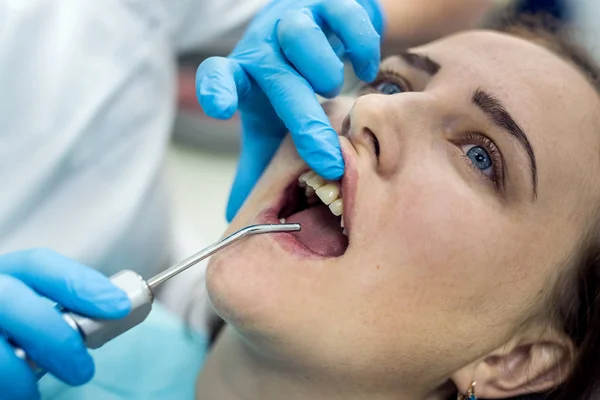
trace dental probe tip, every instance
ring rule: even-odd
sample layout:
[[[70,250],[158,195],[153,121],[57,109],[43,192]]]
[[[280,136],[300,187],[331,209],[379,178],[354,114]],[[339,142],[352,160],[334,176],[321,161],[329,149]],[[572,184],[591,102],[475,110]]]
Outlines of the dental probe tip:
[[[301,230],[301,225],[297,223],[284,223],[280,224],[266,224],[249,226],[250,229],[254,228],[252,233],[256,234],[261,233],[266,233],[289,232],[296,232]]]

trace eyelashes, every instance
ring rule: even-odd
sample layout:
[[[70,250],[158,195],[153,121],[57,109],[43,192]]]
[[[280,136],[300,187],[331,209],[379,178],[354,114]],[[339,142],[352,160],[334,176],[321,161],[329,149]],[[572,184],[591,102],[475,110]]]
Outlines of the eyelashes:
[[[489,181],[491,181],[496,189],[502,189],[504,185],[504,163],[502,155],[497,145],[489,138],[482,133],[474,132],[466,132],[458,143],[454,143],[460,147],[466,160],[475,172]],[[480,169],[472,159],[468,156],[468,151],[464,151],[464,147],[469,147],[472,149],[479,147],[485,150],[491,161],[490,171],[490,175],[486,174],[484,170]]]
[[[375,80],[371,83],[362,86],[359,91],[359,95],[362,95],[372,93],[382,93],[382,91],[380,89],[382,84],[393,84],[397,86],[400,90],[398,93],[414,91],[410,83],[407,79],[397,72],[391,69],[381,69],[378,74]],[[384,94],[398,94],[396,93],[383,93]]]
[[[371,86],[375,87],[385,82],[392,82],[401,87],[404,92],[409,92],[413,91],[412,85],[410,83],[406,78],[397,72],[392,69],[383,69],[379,71],[379,72],[375,80],[371,85]]]

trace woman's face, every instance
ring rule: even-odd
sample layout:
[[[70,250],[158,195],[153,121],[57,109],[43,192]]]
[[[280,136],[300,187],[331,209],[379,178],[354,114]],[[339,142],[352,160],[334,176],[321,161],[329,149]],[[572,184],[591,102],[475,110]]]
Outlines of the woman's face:
[[[214,257],[207,271],[208,291],[216,311],[259,351],[284,360],[286,365],[299,365],[328,374],[345,373],[378,385],[392,385],[400,379],[441,381],[455,370],[505,345],[522,327],[537,316],[559,272],[583,234],[597,198],[599,169],[598,100],[593,88],[574,67],[543,48],[526,41],[498,33],[478,31],[449,37],[383,61],[379,79],[354,98],[337,98],[324,106],[340,136],[347,171],[342,182],[343,213],[349,243],[342,255],[334,255],[342,242],[339,228],[325,225],[323,214],[293,218],[282,214],[300,175],[307,170],[288,138],[229,231],[254,223],[275,222],[282,216],[305,223],[298,241],[291,233],[251,237]]]

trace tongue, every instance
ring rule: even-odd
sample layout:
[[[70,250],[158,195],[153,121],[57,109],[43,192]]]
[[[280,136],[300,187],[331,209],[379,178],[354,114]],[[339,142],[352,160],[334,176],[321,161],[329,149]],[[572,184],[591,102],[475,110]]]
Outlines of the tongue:
[[[301,231],[295,234],[297,239],[308,248],[319,255],[333,257],[342,255],[345,251],[348,245],[348,239],[342,232],[340,224],[340,218],[333,215],[327,206],[320,204],[292,215],[285,219],[287,223],[301,223]]]

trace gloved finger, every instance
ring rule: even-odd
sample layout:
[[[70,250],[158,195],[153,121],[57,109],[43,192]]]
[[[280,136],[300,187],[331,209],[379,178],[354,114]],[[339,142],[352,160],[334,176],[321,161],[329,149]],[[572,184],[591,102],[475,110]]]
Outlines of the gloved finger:
[[[231,118],[237,109],[239,101],[245,97],[250,89],[250,82],[248,77],[245,72],[238,63],[231,59],[222,57],[211,57],[206,60],[199,66],[196,76],[196,92],[198,100],[205,113],[211,117],[219,119],[226,119]]]
[[[380,36],[374,27],[366,10],[354,0],[340,0],[335,2],[327,1],[320,2],[316,10],[317,14],[317,18],[322,18],[323,20],[343,43],[347,54],[354,68],[356,74],[361,80],[369,82],[376,78],[379,66],[380,58]]]
[[[207,115],[217,118],[228,118],[239,108],[244,111],[249,111],[242,116],[243,131],[242,142],[242,150],[235,179],[230,194],[226,212],[226,217],[228,221],[232,220],[246,199],[270,160],[274,152],[286,131],[285,127],[273,109],[269,101],[260,88],[246,73],[237,61],[227,58],[213,57],[202,63],[197,72],[197,94],[201,105]]]
[[[345,57],[346,51],[340,39],[334,34],[331,33],[326,35],[328,39],[329,43],[333,50],[336,55],[340,61],[343,61]]]
[[[0,255],[0,273],[10,275],[22,281],[36,291],[72,311],[94,318],[102,318],[109,319],[125,317],[129,312],[131,307],[129,299],[124,291],[117,287],[106,277],[97,271],[93,270],[55,252],[44,249],[32,249]]]
[[[2,393],[2,398],[7,400],[28,399],[36,400],[41,397],[37,388],[37,381],[33,372],[26,362],[15,355],[13,347],[0,337],[0,365],[0,393]]]
[[[227,218],[230,222],[235,216],[249,195],[277,150],[281,142],[281,138],[270,137],[244,136],[242,143],[242,148],[236,174],[227,208]]]
[[[276,29],[279,45],[286,58],[311,85],[315,92],[325,97],[331,98],[338,95],[342,87],[344,79],[344,65],[339,59],[322,29],[315,21],[311,11],[305,8],[287,12],[278,22]]]
[[[344,169],[344,162],[342,157],[337,133],[333,129],[310,84],[291,67],[281,60],[266,60],[261,66],[251,65],[246,66],[248,72],[255,80],[269,99],[278,116],[285,124],[292,135],[296,147],[299,154],[314,171],[326,179],[336,180],[342,176]]]
[[[30,358],[43,368],[70,385],[79,385],[88,381],[92,378],[94,371],[93,361],[86,348],[80,334],[65,322],[58,311],[46,300],[42,298],[21,281],[8,275],[0,275],[0,329],[12,340],[26,352]]]
[[[231,190],[226,213],[227,220],[231,221],[239,210],[269,163],[288,130],[283,122],[277,115],[265,94],[252,79],[251,88],[245,104],[241,108],[260,107],[260,112],[246,112],[241,114],[242,128],[242,138],[241,153],[234,182]]]
[[[356,0],[357,3],[364,8],[368,15],[371,22],[377,33],[381,36],[383,36],[385,28],[385,18],[383,9],[380,0]]]

